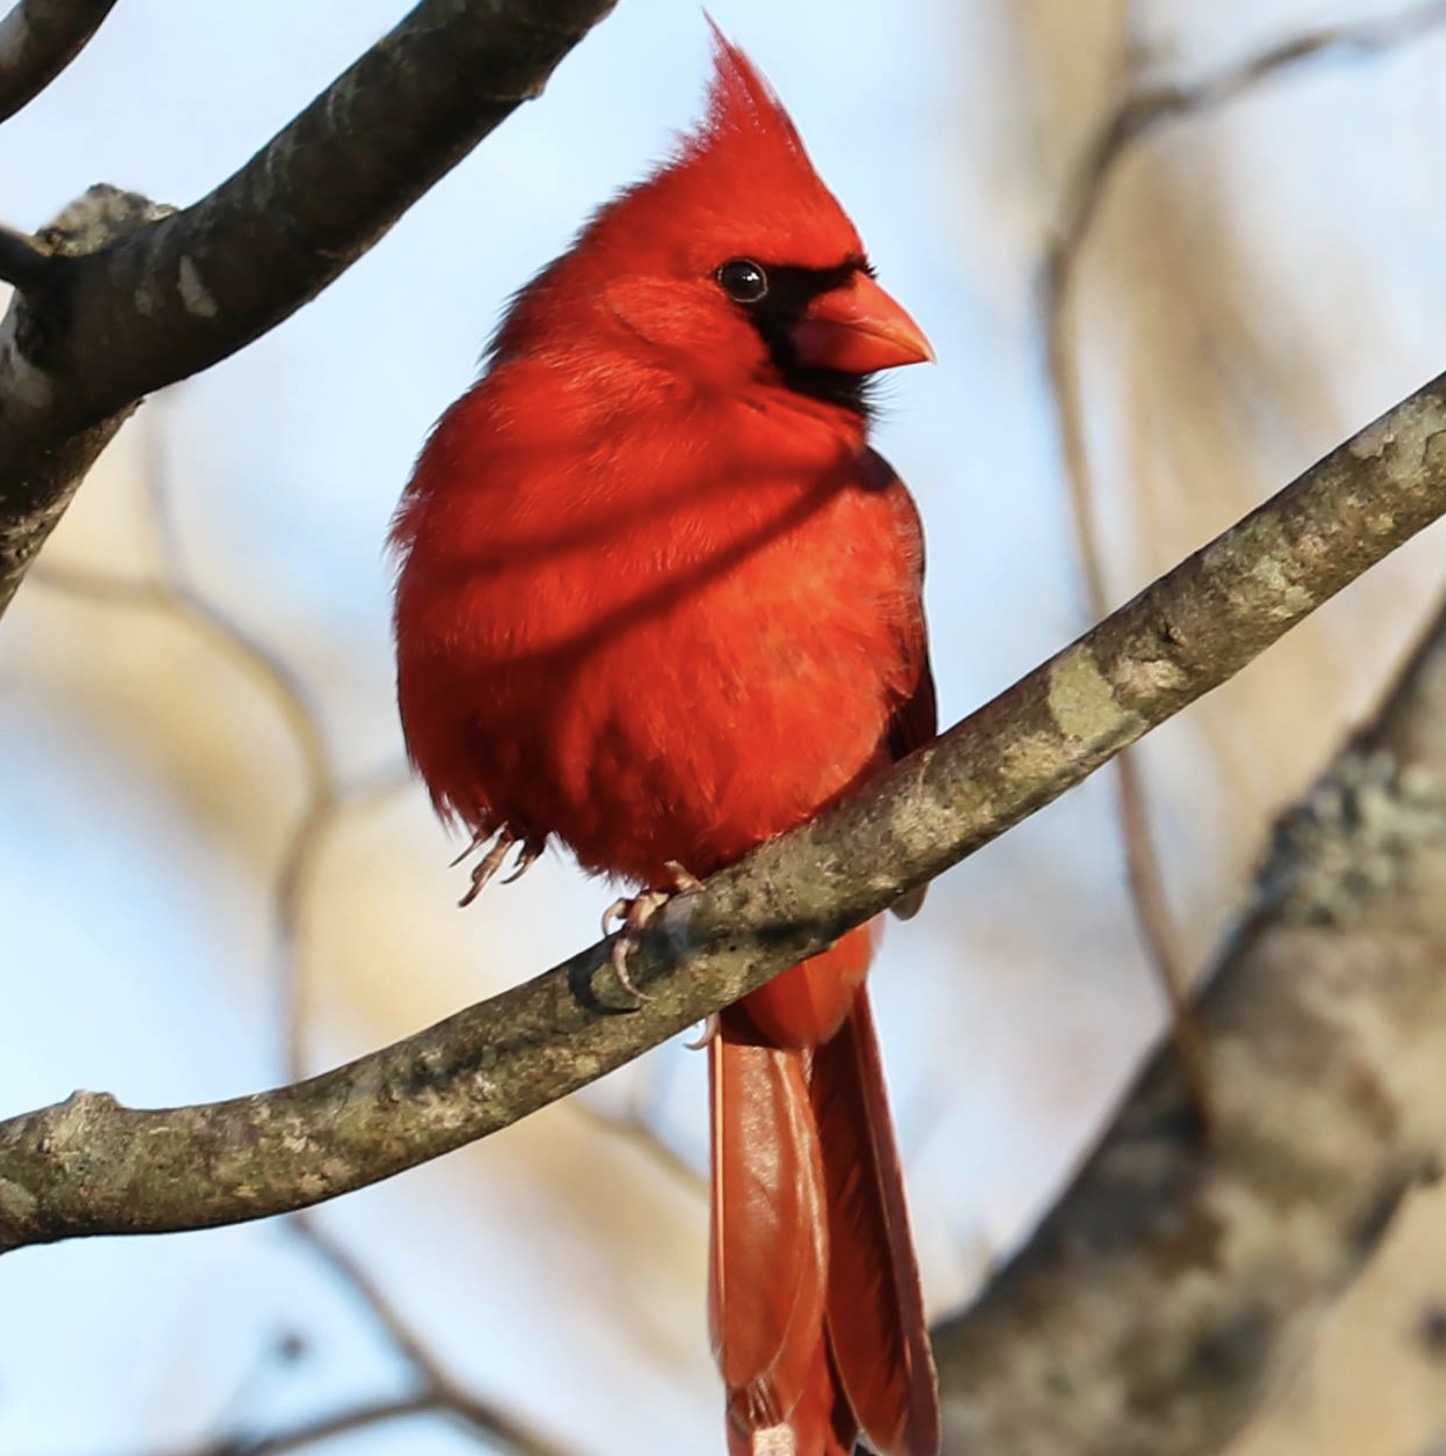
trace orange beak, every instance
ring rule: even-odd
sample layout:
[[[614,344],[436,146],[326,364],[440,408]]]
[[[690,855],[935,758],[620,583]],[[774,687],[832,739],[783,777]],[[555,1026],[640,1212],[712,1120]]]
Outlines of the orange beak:
[[[855,272],[847,284],[814,298],[791,334],[797,361],[804,366],[859,374],[936,359],[924,333],[906,311],[865,272]]]

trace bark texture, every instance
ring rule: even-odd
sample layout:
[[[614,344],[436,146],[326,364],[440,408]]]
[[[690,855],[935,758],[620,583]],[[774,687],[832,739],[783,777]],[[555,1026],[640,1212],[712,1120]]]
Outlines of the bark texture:
[[[36,285],[24,287],[0,337],[0,614],[100,448],[87,433],[110,428],[146,394],[217,363],[295,312],[380,239],[407,208],[524,101],[537,96],[563,55],[611,8],[612,0],[424,0],[246,164],[201,201],[180,211],[164,209],[124,237],[92,238],[90,247],[73,246]]]
[[[1403,402],[1257,510],[989,704],[819,820],[768,844],[660,912],[631,968],[650,998],[639,1006],[616,981],[603,945],[389,1048],[294,1086],[217,1104],[155,1111],[126,1110],[108,1096],[88,1093],[0,1124],[0,1250],[81,1234],[157,1232],[235,1222],[312,1204],[380,1179],[486,1135],[593,1080],[812,953],[1041,808],[1154,726],[1221,682],[1369,566],[1446,510],[1446,380],[1443,375]]]
[[[950,1453],[1007,1451],[1032,1456],[1197,1456],[1217,1451],[1242,1427],[1302,1345],[1315,1317],[1362,1270],[1410,1188],[1439,1178],[1446,1133],[1446,743],[1446,617],[1443,610],[1373,725],[1350,741],[1303,801],[1279,820],[1248,911],[1198,1004],[1211,1055],[1216,1121],[1208,1144],[1198,1136],[1177,1065],[1165,1054],[1154,1058],[1066,1195],[974,1308],[936,1330]]]
[[[83,49],[115,4],[117,0],[20,0],[0,23],[0,123],[16,113],[38,95]]]

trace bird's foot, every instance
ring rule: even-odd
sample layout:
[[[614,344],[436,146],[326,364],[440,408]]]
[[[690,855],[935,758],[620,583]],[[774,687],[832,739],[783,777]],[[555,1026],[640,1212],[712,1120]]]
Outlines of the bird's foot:
[[[702,882],[674,860],[665,865],[673,884],[672,891],[648,890],[633,898],[621,897],[608,906],[602,917],[602,931],[605,936],[613,934],[614,924],[619,928],[611,948],[610,962],[620,984],[641,1003],[651,999],[633,983],[628,968],[628,958],[639,946],[643,930],[655,914],[676,895],[691,893],[701,888]]]
[[[633,898],[620,897],[603,912],[601,924],[604,936],[613,934],[614,923],[619,928],[611,947],[610,962],[620,984],[641,1003],[652,999],[633,983],[627,966],[628,958],[639,946],[643,929],[651,918],[671,897],[661,891],[647,891]]]
[[[519,835],[505,824],[495,832],[495,842],[472,868],[469,888],[457,904],[464,909],[476,899],[502,866],[514,846],[521,845],[514,868],[501,882],[507,884],[516,881],[538,860],[545,845],[545,840]],[[493,832],[477,831],[470,843],[451,864],[457,865],[493,838]]]
[[[720,1033],[721,1022],[719,1013],[715,1012],[709,1015],[704,1021],[698,1037],[694,1040],[683,1043],[687,1050],[702,1050],[707,1048]]]

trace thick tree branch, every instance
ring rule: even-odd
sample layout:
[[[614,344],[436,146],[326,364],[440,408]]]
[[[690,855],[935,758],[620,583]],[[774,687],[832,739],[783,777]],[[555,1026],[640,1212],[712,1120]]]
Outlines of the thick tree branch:
[[[0,1249],[82,1234],[156,1232],[239,1221],[312,1204],[393,1174],[497,1130],[594,1079],[758,985],[969,854],[1062,793],[1147,731],[1232,675],[1301,618],[1446,510],[1446,376],[1441,376],[1322,461],[1281,493],[985,707],[819,820],[768,844],[658,914],[632,967],[650,999],[634,1004],[609,969],[606,943],[394,1046],[297,1085],[216,1104],[155,1111],[127,1110],[107,1096],[79,1093],[65,1103],[0,1123]]]
[[[102,185],[93,188],[66,208],[34,241],[12,232],[7,238],[8,280],[19,286],[0,325],[0,435],[18,400],[34,407],[51,395],[57,383],[27,364],[27,353],[39,347],[54,313],[33,313],[26,304],[29,298],[53,299],[57,279],[76,257],[110,246],[172,214],[173,210],[133,193]],[[0,463],[0,616],[29,565],[70,502],[80,482],[139,402],[133,399],[75,432],[58,432],[55,443],[28,456],[11,457]],[[46,261],[42,266],[31,243],[40,249]]]
[[[79,54],[112,9],[117,0],[19,0],[0,23],[0,122],[8,119],[36,97]]]
[[[1034,1456],[1204,1456],[1218,1451],[1248,1419],[1321,1310],[1364,1266],[1411,1185],[1438,1176],[1446,1125],[1446,733],[1446,613],[1444,607],[1372,726],[1354,738],[1298,807],[1280,821],[1246,921],[1232,939],[1198,1008],[1216,1064],[1216,1121],[1209,1149],[1189,1133],[1185,1092],[1173,1062],[1157,1055],[1068,1193],[974,1308],[936,1331],[950,1453],[1028,1451]]]
[[[378,241],[405,210],[522,102],[536,96],[566,52],[611,8],[611,0],[424,0],[241,169],[199,202],[121,240],[79,249],[37,287],[17,295],[0,335],[0,613],[99,448],[75,452],[73,442],[129,411],[144,394],[217,363],[290,315]]]
[[[55,263],[52,255],[40,247],[36,240],[22,233],[0,226],[0,280],[20,289],[39,287],[52,273]]]

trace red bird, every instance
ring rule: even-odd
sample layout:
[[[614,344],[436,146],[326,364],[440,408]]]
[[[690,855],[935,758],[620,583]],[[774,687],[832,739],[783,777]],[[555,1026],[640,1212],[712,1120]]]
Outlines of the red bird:
[[[706,118],[669,163],[599,211],[573,245],[519,293],[494,340],[483,378],[444,414],[423,451],[393,527],[401,564],[395,611],[400,706],[410,754],[441,814],[494,845],[475,872],[473,894],[516,845],[521,872],[553,836],[570,847],[583,867],[657,892],[678,887],[681,870],[704,877],[817,812],[936,732],[923,609],[921,527],[908,491],[868,443],[867,376],[933,357],[921,330],[877,283],[853,224],[815,172],[787,112],[745,56],[716,34],[716,72]],[[934,1454],[940,1438],[935,1379],[865,978],[875,933],[864,926],[724,1011],[710,1046],[713,1145],[710,1316],[733,1456],[844,1456],[861,1436],[884,1456]]]

